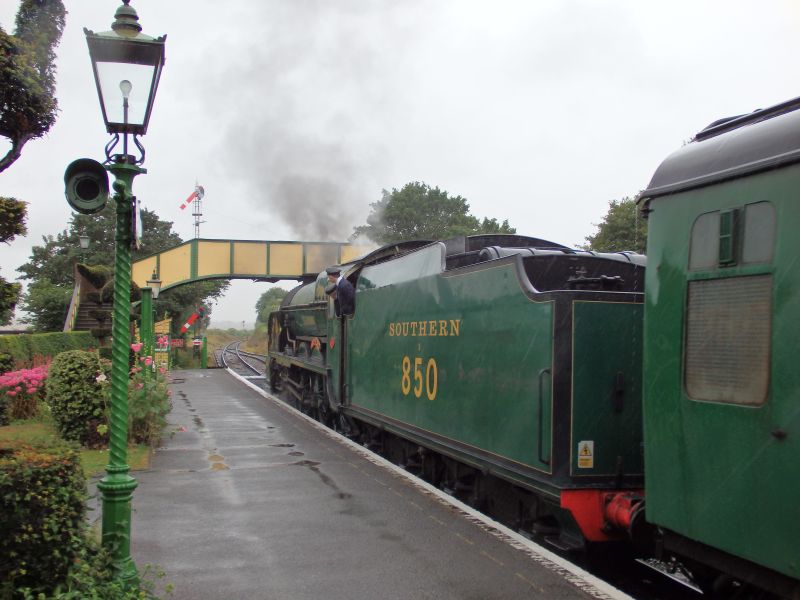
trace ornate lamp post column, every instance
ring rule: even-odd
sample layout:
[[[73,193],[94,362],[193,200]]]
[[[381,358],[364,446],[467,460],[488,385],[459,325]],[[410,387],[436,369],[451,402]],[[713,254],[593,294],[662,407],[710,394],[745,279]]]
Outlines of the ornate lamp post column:
[[[130,0],[123,0],[123,5],[117,9],[111,31],[96,33],[85,29],[101,109],[107,130],[113,137],[106,147],[106,160],[104,165],[90,159],[80,159],[72,163],[65,174],[67,200],[74,209],[89,215],[102,209],[108,198],[107,171],[114,175],[113,191],[116,208],[112,361],[109,463],[106,468],[106,476],[97,484],[102,496],[102,541],[111,554],[116,576],[124,582],[134,583],[138,578],[130,552],[131,510],[132,494],[138,483],[129,475],[127,461],[127,441],[130,326],[131,246],[138,246],[138,205],[132,192],[133,178],[147,171],[140,166],[144,161],[145,151],[137,137],[146,133],[164,61],[165,36],[156,39],[141,33],[136,12],[129,4]],[[128,154],[128,135],[132,135],[141,158]],[[111,154],[119,141],[123,135],[123,153]],[[150,306],[145,312],[152,320],[152,306]]]
[[[143,351],[144,355],[154,357],[154,314],[153,301],[158,298],[160,292],[161,282],[155,270],[150,279],[147,280],[147,286],[141,288],[142,293],[141,316],[141,333],[143,344]]]
[[[141,324],[140,335],[143,346],[142,351],[142,356],[153,356],[153,341],[152,337],[153,321],[153,304],[152,289],[149,287],[142,287],[140,290],[142,294],[141,301]],[[150,373],[150,369],[145,369],[145,376],[149,377]]]

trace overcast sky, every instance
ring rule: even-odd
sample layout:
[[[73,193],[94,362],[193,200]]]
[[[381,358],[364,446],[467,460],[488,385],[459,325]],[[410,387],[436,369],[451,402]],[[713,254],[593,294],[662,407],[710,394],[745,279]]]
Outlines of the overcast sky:
[[[198,181],[206,189],[204,238],[344,241],[385,190],[419,180],[468,199],[473,215],[508,220],[519,232],[570,245],[582,243],[605,214],[610,200],[634,195],[645,186],[662,159],[714,119],[751,111],[800,95],[794,63],[800,44],[800,5],[789,0],[739,1],[545,0],[226,0],[131,0],[146,34],[167,36],[165,66],[145,144],[148,174],[135,180],[136,195],[187,240],[193,236],[192,216],[178,207]],[[43,236],[63,230],[71,214],[63,194],[63,169],[78,156],[102,160],[106,139],[82,27],[97,31],[109,30],[118,0],[67,0],[67,25],[57,54],[59,119],[47,137],[28,143],[21,159],[0,175],[0,194],[29,201],[29,235],[0,250],[2,273],[8,280]],[[238,281],[213,309],[212,321],[254,321],[254,302],[269,285]],[[0,25],[12,33],[18,1],[0,0]]]

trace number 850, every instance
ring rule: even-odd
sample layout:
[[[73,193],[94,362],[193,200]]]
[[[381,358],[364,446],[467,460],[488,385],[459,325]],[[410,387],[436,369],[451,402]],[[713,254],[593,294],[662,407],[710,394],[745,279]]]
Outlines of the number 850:
[[[433,401],[436,396],[438,384],[438,373],[437,364],[434,358],[428,359],[425,369],[424,379],[422,371],[423,358],[419,357],[415,357],[413,371],[413,392],[416,398],[420,398],[424,387],[428,400]],[[402,371],[401,388],[403,395],[408,395],[412,390],[411,360],[408,356],[404,356],[402,362]]]

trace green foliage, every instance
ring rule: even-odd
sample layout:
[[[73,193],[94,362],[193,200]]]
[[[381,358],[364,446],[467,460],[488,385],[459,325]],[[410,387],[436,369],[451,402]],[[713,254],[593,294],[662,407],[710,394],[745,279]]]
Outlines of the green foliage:
[[[105,361],[101,361],[97,353],[75,350],[62,353],[56,356],[50,366],[46,387],[46,396],[59,434],[65,439],[86,445],[96,437],[97,426],[104,423],[108,392],[108,380],[110,376],[110,365]]]
[[[19,300],[21,289],[20,283],[10,283],[0,275],[0,324],[5,325],[10,323],[15,308]]]
[[[40,280],[29,285],[23,297],[23,308],[29,314],[20,321],[33,325],[33,330],[38,332],[55,331],[61,331],[64,326],[71,296],[71,290],[53,284],[47,280]]]
[[[25,587],[48,593],[66,578],[71,566],[80,554],[83,542],[86,485],[78,455],[73,448],[66,446],[35,446],[16,441],[2,441],[0,445],[0,598],[12,598],[13,589]]]
[[[100,291],[100,301],[103,303],[108,303],[113,305],[114,295],[114,278],[112,276]],[[131,302],[135,302],[141,300],[141,291],[139,287],[135,282],[131,282],[129,298]]]
[[[462,235],[470,235],[484,233],[516,233],[516,229],[511,227],[506,219],[501,224],[495,219],[485,218],[481,221],[469,213],[469,205],[466,199],[459,196],[450,197],[447,192],[420,182],[413,182],[405,185],[401,190],[393,189],[391,193],[383,189],[381,200],[370,205],[371,211],[367,219],[367,225],[354,228],[354,238],[364,234],[376,243],[385,244],[409,240],[431,240],[446,239]]]
[[[10,355],[12,362],[12,368],[30,368],[47,362],[58,354],[67,350],[88,349],[96,346],[96,341],[89,332],[59,332],[57,333],[23,334],[17,335],[0,335],[0,357],[4,354]]]
[[[167,315],[172,319],[171,328],[173,335],[179,334],[180,329],[190,314],[194,312],[195,308],[201,305],[205,306],[205,315],[202,320],[198,319],[196,323],[199,328],[208,327],[212,310],[210,302],[221,297],[230,285],[228,281],[200,281],[195,283],[178,286],[162,292],[154,303],[156,315]]]
[[[0,375],[8,372],[14,370],[15,366],[15,361],[13,357],[10,353],[4,351],[0,351]],[[2,336],[0,336],[0,340],[3,340]]]
[[[88,264],[95,273],[91,276],[103,284],[95,287],[101,288],[113,279],[102,275],[99,268],[103,267],[112,273],[114,254],[116,218],[114,206],[110,203],[103,210],[93,215],[74,214],[68,228],[55,236],[44,236],[42,245],[34,246],[28,261],[17,269],[23,277],[33,282],[23,300],[22,308],[33,315],[27,320],[39,331],[62,329],[74,285],[73,264],[82,263],[84,270]],[[156,315],[168,315],[173,319],[174,331],[179,330],[185,310],[221,296],[230,284],[225,281],[203,281],[165,290],[153,304]],[[145,209],[141,211],[143,227],[142,249],[131,252],[133,261],[173,247],[181,243],[180,237],[171,230],[172,223],[160,220],[154,212]],[[81,234],[90,237],[89,249],[83,250],[78,244]],[[53,288],[62,289],[63,295],[57,298]],[[89,300],[101,301],[99,295]],[[111,298],[110,288],[104,297]]]
[[[2,440],[0,444],[0,599],[5,600],[19,599],[30,600],[137,600],[158,598],[153,592],[156,580],[165,577],[162,570],[146,565],[140,575],[140,587],[126,587],[115,578],[110,555],[92,539],[85,525],[86,482],[78,455],[74,448],[63,444],[43,441],[28,443],[15,440]],[[167,594],[171,593],[172,585],[166,585]]]
[[[262,294],[255,305],[257,315],[256,322],[264,323],[268,323],[269,314],[279,308],[282,301],[288,291],[278,287],[273,287]]]
[[[594,235],[585,238],[587,243],[583,248],[601,252],[634,251],[641,254],[646,253],[647,229],[647,223],[640,215],[634,199],[627,197],[620,200],[612,200],[609,204],[609,208],[602,222],[596,225],[598,229]]]
[[[167,389],[165,378],[159,371],[153,369],[148,365],[133,368],[129,384],[129,442],[134,443],[146,444],[154,447],[159,441],[161,433],[166,425],[166,416],[171,409],[171,391]]]
[[[140,581],[138,588],[127,586],[114,577],[111,557],[104,549],[89,539],[84,544],[74,566],[69,572],[65,581],[50,594],[36,593],[31,589],[23,589],[19,590],[21,600],[85,600],[90,598],[94,600],[157,600],[158,596],[154,593],[156,581],[165,578],[164,571],[147,563],[139,575]],[[173,585],[167,584],[164,589],[168,595],[172,593]]]
[[[27,234],[26,221],[27,212],[26,203],[12,198],[0,197],[0,242],[10,243],[18,235],[23,236]],[[21,288],[19,283],[11,283],[0,276],[0,324],[8,324],[11,320],[14,310],[19,299]]]
[[[25,236],[27,233],[26,221],[27,211],[26,203],[13,198],[5,197],[0,197],[0,242],[9,243],[17,236]]]
[[[202,367],[199,355],[196,355],[191,345],[189,347],[179,348],[175,348],[173,351],[173,368],[178,369],[196,369]]]
[[[9,167],[21,154],[23,146],[29,141],[45,134],[55,122],[58,110],[55,94],[55,49],[61,37],[65,22],[66,11],[61,0],[22,0],[16,19],[16,35],[9,35],[0,27],[0,134],[10,140],[11,147],[6,155],[0,159],[0,172]]]
[[[100,290],[113,277],[113,270],[110,266],[104,265],[89,265],[79,263],[76,267],[82,277],[86,280],[96,289]]]

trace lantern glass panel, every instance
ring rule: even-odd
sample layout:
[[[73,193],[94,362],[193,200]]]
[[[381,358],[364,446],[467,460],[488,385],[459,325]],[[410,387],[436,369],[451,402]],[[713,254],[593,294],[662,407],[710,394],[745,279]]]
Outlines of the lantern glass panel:
[[[106,117],[109,124],[124,124],[123,98],[119,83],[124,80],[130,81],[131,85],[127,124],[144,126],[155,71],[155,67],[150,65],[141,65],[110,62],[97,62],[97,68],[98,80],[105,108]]]

